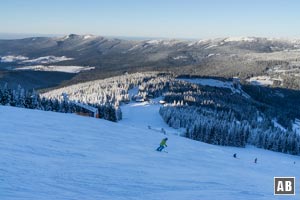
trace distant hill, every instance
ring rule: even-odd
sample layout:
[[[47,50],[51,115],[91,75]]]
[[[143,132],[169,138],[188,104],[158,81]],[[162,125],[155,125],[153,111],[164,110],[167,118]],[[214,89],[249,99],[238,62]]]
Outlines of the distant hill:
[[[0,39],[20,39],[32,37],[52,37],[63,36],[60,34],[46,34],[30,33],[1,33],[0,31]]]
[[[95,70],[84,71],[77,74],[71,79],[63,83],[68,85],[70,84],[109,77],[122,74],[126,72],[132,72],[151,71],[155,70],[172,72],[178,75],[188,75],[209,76],[228,77],[239,76],[242,80],[261,75],[272,75],[274,79],[279,77],[278,72],[282,72],[291,69],[296,70],[296,74],[300,73],[298,60],[300,55],[300,43],[298,40],[276,39],[249,37],[224,38],[203,40],[179,40],[173,39],[129,40],[90,35],[81,35],[71,34],[63,37],[34,37],[22,39],[8,40],[0,40],[0,70],[14,70],[14,68],[28,65],[28,63],[17,60],[10,62],[5,62],[5,56],[19,56],[24,57],[30,60],[38,60],[42,57],[53,56],[57,58],[65,57],[70,59],[57,60],[51,65],[70,66],[82,66],[95,67]],[[278,83],[284,87],[288,87],[295,88],[300,87],[294,80],[290,81],[290,75],[288,83]],[[61,81],[57,81],[56,85],[60,85]],[[48,62],[43,65],[50,65]],[[29,63],[32,65],[37,63]]]

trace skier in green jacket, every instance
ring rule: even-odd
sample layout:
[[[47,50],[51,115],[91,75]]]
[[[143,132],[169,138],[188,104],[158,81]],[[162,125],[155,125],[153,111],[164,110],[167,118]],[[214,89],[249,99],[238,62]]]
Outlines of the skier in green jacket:
[[[159,147],[155,150],[160,151],[161,151],[166,147],[167,147],[166,141],[167,143],[168,138],[164,138],[161,142]]]

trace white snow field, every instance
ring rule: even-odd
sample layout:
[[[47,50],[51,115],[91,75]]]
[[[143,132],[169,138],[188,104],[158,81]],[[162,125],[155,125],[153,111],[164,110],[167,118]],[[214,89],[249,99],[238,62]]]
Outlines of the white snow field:
[[[232,89],[232,90],[234,89],[233,84],[231,81],[224,81],[208,78],[186,78],[188,79],[183,78],[178,80],[181,80],[192,83],[203,85],[214,87],[218,87]]]
[[[21,64],[25,64],[29,63],[34,64],[32,63],[39,64],[47,64],[60,62],[62,61],[73,60],[73,58],[69,58],[65,56],[59,56],[61,57],[53,56],[46,56],[30,59],[27,57],[20,55],[17,56],[13,55],[10,55],[6,56],[0,56],[0,62],[7,62],[5,63],[17,62]]]
[[[251,98],[248,94],[241,89],[241,87],[237,88],[235,88],[233,82],[231,81],[223,81],[215,79],[209,78],[180,78],[179,80],[185,81],[188,82],[205,86],[216,87],[223,88],[227,88],[231,90],[233,92],[231,93],[236,93],[240,94],[246,98]]]
[[[160,123],[159,115],[153,116],[149,110],[145,112],[145,106],[149,107],[153,105],[130,104],[124,110],[124,122],[116,123],[98,119],[67,114],[0,106],[0,200],[7,200],[149,200],[197,200],[266,199],[300,199],[299,181],[300,177],[300,157],[283,154],[250,147],[244,148],[239,148],[215,146],[169,134],[167,153],[155,151],[161,139],[166,136],[161,133],[138,125],[134,127],[125,123],[132,121],[131,116],[137,117],[137,110],[140,110],[140,119],[139,123],[150,124]],[[273,176],[296,176],[296,195],[279,197],[273,195]],[[239,160],[232,157],[233,153],[237,153]],[[255,157],[259,158],[257,165],[253,161]],[[136,109],[133,113],[129,112],[130,108]]]
[[[82,71],[92,70],[96,68],[95,67],[83,66],[60,66],[52,65],[48,66],[42,65],[35,65],[33,66],[27,66],[15,68],[14,70],[25,70],[42,71],[55,71],[59,72],[74,73],[78,73]]]
[[[152,101],[152,103],[145,102],[135,103],[126,104],[121,107],[123,118],[119,123],[124,125],[127,126],[137,127],[143,129],[148,129],[154,132],[158,132],[162,133],[162,129],[164,129],[166,133],[166,134],[181,135],[186,131],[183,129],[175,129],[167,125],[160,116],[159,114],[159,110],[160,106],[159,101],[162,98],[157,98]]]

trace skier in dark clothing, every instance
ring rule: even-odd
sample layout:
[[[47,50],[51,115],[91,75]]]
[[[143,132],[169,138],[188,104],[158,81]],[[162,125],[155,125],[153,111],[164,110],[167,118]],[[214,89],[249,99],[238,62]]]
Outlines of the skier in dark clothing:
[[[237,156],[235,152],[233,155],[234,158],[237,158]]]
[[[257,163],[257,158],[255,158],[254,163]]]
[[[167,143],[168,138],[164,138],[161,142],[159,147],[155,150],[160,151],[161,151],[166,147],[167,147],[166,141]]]

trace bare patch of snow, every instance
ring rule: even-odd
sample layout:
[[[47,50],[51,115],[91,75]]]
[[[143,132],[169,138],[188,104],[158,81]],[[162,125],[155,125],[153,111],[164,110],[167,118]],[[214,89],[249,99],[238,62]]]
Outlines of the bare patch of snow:
[[[173,57],[174,60],[187,59],[189,57],[185,56],[182,55],[180,56]]]
[[[210,45],[205,48],[206,49],[208,49],[219,46],[215,44],[214,45]]]
[[[139,45],[134,45],[133,47],[128,50],[129,51],[131,51],[136,49],[141,46]]]
[[[7,55],[9,56],[4,56],[0,57],[0,61],[6,63],[14,62],[18,62],[23,61],[28,59],[28,57],[23,56],[19,55],[17,56],[11,55]]]
[[[37,65],[33,66],[27,66],[14,69],[17,70],[25,70],[42,71],[55,71],[59,72],[74,73],[78,73],[82,71],[85,71],[95,69],[95,67],[91,67],[75,66],[48,66],[40,65]]]
[[[182,80],[192,83],[203,85],[215,87],[230,88],[234,87],[233,86],[232,82],[228,81],[222,81],[214,79],[198,78],[194,79],[179,79]]]
[[[200,41],[195,41],[188,44],[188,46],[198,45],[209,42],[211,40],[198,40]]]
[[[150,40],[145,43],[149,44],[158,44],[162,42],[162,40]]]
[[[69,35],[64,36],[61,40],[63,40],[61,41],[69,39]]]
[[[255,76],[257,77],[252,77],[249,79],[247,80],[253,85],[262,85],[264,86],[273,85],[273,79],[271,77],[267,76]]]
[[[189,47],[193,46],[197,44],[197,42],[192,42],[188,44],[188,48]]]
[[[39,57],[35,59],[25,60],[21,62],[24,63],[30,63],[43,64],[47,64],[59,62],[63,61],[72,60],[73,60],[73,58],[69,58],[65,56],[58,57],[56,56],[46,56],[42,57]]]
[[[86,39],[90,39],[96,37],[94,35],[88,34],[89,35],[84,35],[83,38]]]
[[[0,57],[0,62],[9,63],[15,62],[21,64],[25,64],[29,63],[33,64],[48,64],[53,63],[70,60],[73,60],[73,58],[69,58],[65,56],[45,56],[32,59],[29,59],[28,57],[20,55],[16,56],[12,55],[7,55],[9,56],[4,56]]]
[[[251,42],[256,41],[256,39],[252,37],[230,37],[228,38],[227,38],[223,41],[228,42],[241,42],[239,41],[247,42]]]
[[[157,39],[153,40],[149,40],[145,42],[147,43],[144,44],[156,45],[160,44],[165,45],[173,45],[179,42],[178,40],[168,40]]]
[[[197,84],[213,87],[227,88],[231,90],[233,92],[231,93],[236,93],[241,95],[246,98],[251,98],[247,93],[242,90],[240,86],[239,85],[236,89],[234,86],[233,82],[231,81],[222,81],[214,79],[204,78],[198,78],[194,79],[178,79],[181,80],[192,83]]]

